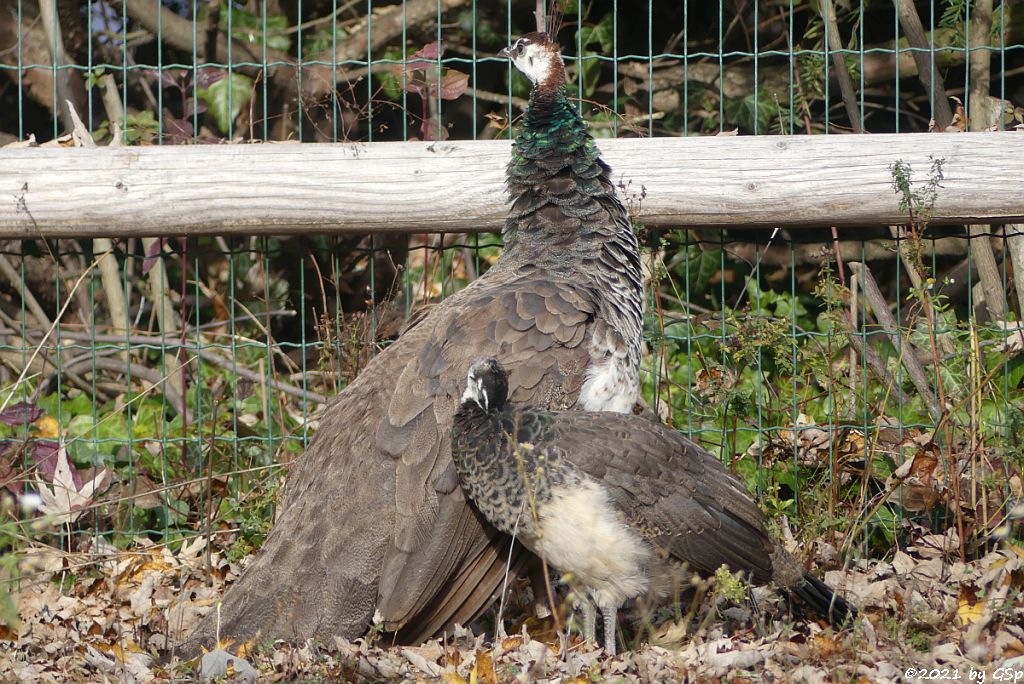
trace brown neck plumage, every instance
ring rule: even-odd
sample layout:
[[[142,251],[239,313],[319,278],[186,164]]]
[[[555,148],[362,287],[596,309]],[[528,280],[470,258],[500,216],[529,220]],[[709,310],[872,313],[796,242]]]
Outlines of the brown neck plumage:
[[[566,81],[566,73],[563,60],[560,54],[556,53],[550,69],[543,79],[539,80],[534,86],[531,96],[531,103],[537,101],[549,101],[562,94]]]

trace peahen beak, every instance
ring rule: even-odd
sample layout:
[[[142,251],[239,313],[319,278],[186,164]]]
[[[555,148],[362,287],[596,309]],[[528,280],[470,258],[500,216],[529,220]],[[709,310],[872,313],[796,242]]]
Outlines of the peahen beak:
[[[498,57],[507,58],[511,58],[510,47],[505,47],[500,50],[497,54]]]

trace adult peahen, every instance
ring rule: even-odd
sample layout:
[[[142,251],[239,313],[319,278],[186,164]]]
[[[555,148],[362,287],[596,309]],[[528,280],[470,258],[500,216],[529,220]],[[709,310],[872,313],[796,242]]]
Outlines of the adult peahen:
[[[509,401],[560,409],[631,411],[638,397],[643,307],[642,274],[636,237],[587,127],[564,93],[565,71],[558,45],[547,35],[534,32],[502,51],[534,84],[507,169],[511,206],[503,234],[505,248],[499,259],[481,278],[442,302],[380,354],[328,406],[313,441],[290,474],[279,516],[261,552],[224,597],[219,615],[209,615],[184,645],[186,654],[210,642],[215,632],[239,640],[363,635],[374,619],[403,640],[420,641],[454,622],[467,622],[489,605],[505,573],[509,540],[480,518],[466,502],[450,461],[450,430],[470,360],[484,353],[499,358],[508,370]]]

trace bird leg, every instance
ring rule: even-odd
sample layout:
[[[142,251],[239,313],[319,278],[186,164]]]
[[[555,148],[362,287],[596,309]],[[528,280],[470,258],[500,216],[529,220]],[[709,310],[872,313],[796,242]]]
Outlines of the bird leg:
[[[582,634],[585,641],[596,642],[596,609],[594,604],[587,598],[580,597],[575,603],[582,613],[583,619]]]
[[[617,610],[615,606],[602,606],[602,611],[604,622],[604,637],[606,654],[613,657],[616,653],[616,638],[617,616]]]
[[[547,585],[548,587],[548,580],[544,563],[538,558],[532,558],[527,561],[529,579],[533,594],[533,607],[536,618],[543,619],[550,617],[552,614],[553,605],[549,607]]]

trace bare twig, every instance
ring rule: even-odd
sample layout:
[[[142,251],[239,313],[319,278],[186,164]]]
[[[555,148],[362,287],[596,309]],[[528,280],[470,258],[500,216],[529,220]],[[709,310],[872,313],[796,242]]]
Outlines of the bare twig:
[[[288,35],[311,29],[326,23],[334,23],[340,15],[351,10],[358,5],[363,3],[363,0],[348,0],[348,2],[338,6],[335,10],[324,16],[311,19],[299,24],[294,25],[282,30],[268,30],[268,35]],[[350,23],[353,19],[347,19],[340,23],[345,24]]]
[[[930,60],[931,52],[928,39],[914,4],[913,0],[893,0],[899,15],[900,24],[911,48],[919,79],[933,101],[933,114],[938,130],[945,130],[952,122],[953,117],[948,98],[941,75],[933,72],[933,65]]]
[[[114,344],[118,343],[144,345],[153,345],[189,349],[195,348],[195,343],[189,343],[182,340],[182,335],[178,333],[169,335],[163,334],[136,333],[123,335],[107,334],[70,330],[66,324],[62,329],[61,335],[64,339],[85,341],[97,343]],[[222,327],[232,322],[259,322],[251,315],[244,315],[224,320],[211,321],[197,326],[188,326],[184,331],[187,336],[199,331]],[[298,314],[293,310],[276,310],[267,312],[261,312],[262,316],[270,318],[277,317],[293,317]],[[0,334],[16,334],[20,331],[14,326],[0,329]],[[40,337],[46,333],[41,330],[27,330],[26,335]],[[246,338],[236,335],[231,338],[243,341],[250,341]],[[227,333],[217,333],[214,335],[227,336]]]
[[[110,146],[115,147],[123,143],[123,128],[125,124],[125,118],[122,104],[115,79],[112,74],[104,74],[100,80],[102,101],[107,114],[107,118],[110,123],[112,138]]]
[[[20,373],[28,368],[30,372],[21,379],[25,380],[46,375],[50,370],[58,367],[57,360],[39,353],[32,359],[26,360],[23,351],[0,350],[0,363],[15,372]],[[94,391],[93,385],[74,371],[68,372],[65,366],[63,375],[69,382],[79,389],[90,394]],[[99,391],[96,396],[99,401],[106,401],[108,397]],[[16,389],[18,382],[3,389],[9,393],[12,387]],[[36,394],[45,387],[45,383],[40,383],[36,390]]]
[[[61,320],[69,305],[73,298],[69,296],[65,301],[54,322],[50,324],[43,338],[25,363],[24,367],[14,385],[16,386],[25,380],[34,361],[40,355],[43,345],[55,329],[57,325]],[[96,265],[95,259],[82,273],[75,282],[72,288],[72,293],[76,290]],[[9,393],[0,406],[0,412],[6,409],[13,397],[13,393]]]
[[[1007,248],[1013,265],[1014,282],[1018,300],[1019,312],[1018,320],[1024,321],[1024,224],[1009,224],[1004,226],[1004,231]]]
[[[832,0],[821,0],[822,12],[826,20],[826,50],[831,53],[843,100],[853,131],[858,134],[864,133],[857,104],[856,95],[845,57],[841,51],[843,47],[834,6]]]
[[[63,372],[71,371],[76,372],[90,372],[94,369],[123,374],[142,380],[160,388],[170,405],[178,414],[187,414],[187,406],[183,397],[167,382],[165,376],[159,371],[140,364],[126,362],[118,359],[98,357],[83,360],[63,368]],[[176,371],[168,372],[168,378],[177,375]]]
[[[273,379],[269,379],[262,373],[239,367],[230,358],[226,358],[212,351],[197,348],[196,353],[203,359],[228,370],[240,377],[258,383],[264,383],[271,388],[296,397],[317,403],[326,403],[327,398],[322,394]]]
[[[991,29],[992,0],[976,0],[971,6],[970,43],[970,71],[969,120],[971,130],[983,130],[985,126],[985,111],[988,105],[988,93],[990,89],[990,70],[991,54],[989,50],[989,37]],[[990,238],[986,235],[991,231],[990,226],[973,224],[969,228],[971,254],[977,266],[986,309],[990,318],[994,320],[1006,320],[1007,315],[1005,297]]]
[[[43,327],[48,327],[52,324],[49,318],[33,294],[24,283],[22,277],[6,257],[6,255],[0,254],[0,272],[10,283],[16,292],[20,290],[26,307]]]
[[[179,349],[188,352],[193,352],[204,359],[220,367],[230,370],[242,378],[256,382],[263,382],[264,378],[261,373],[238,367],[232,360],[202,347],[200,343],[183,341],[180,334],[143,335],[137,334],[116,335],[112,334],[96,334],[62,330],[61,337],[65,339],[85,341],[101,344],[158,345],[162,348]],[[270,388],[318,403],[324,403],[328,400],[325,395],[287,383],[271,379],[267,384]],[[293,311],[268,312],[280,315],[294,315]],[[37,331],[27,331],[27,336],[42,335]],[[0,329],[0,334],[14,332],[10,329]],[[223,325],[219,320],[216,325]],[[248,320],[247,317],[238,320]]]
[[[143,238],[143,246],[146,256],[153,258],[152,265],[148,273],[149,294],[153,304],[161,332],[169,336],[177,331],[180,335],[180,325],[176,311],[168,293],[169,287],[163,257],[160,253],[159,238]],[[178,394],[182,393],[182,378],[176,374],[170,374],[167,380]],[[178,367],[175,354],[165,353],[164,363],[166,368]]]
[[[127,308],[121,283],[121,276],[112,241],[108,238],[94,238],[94,251],[100,255],[98,267],[101,275],[101,282],[106,300],[112,329],[126,332],[128,328]],[[121,356],[123,361],[128,362],[128,354],[126,350]]]
[[[58,251],[57,258],[60,262],[58,270],[64,269],[62,275],[66,291],[66,296],[76,298],[78,306],[76,313],[86,328],[93,329],[93,304],[88,291],[84,288],[73,290],[72,286],[74,278],[84,269],[84,256],[80,251],[73,254],[68,251],[61,250],[61,243],[58,243]]]
[[[61,30],[55,11],[54,3],[42,0],[39,4],[40,17],[46,34],[48,47],[50,52],[56,85],[59,116],[64,127],[69,131],[73,129],[74,123],[69,111],[69,107],[71,96],[71,70],[64,68],[68,63]]]
[[[943,412],[932,390],[926,374],[908,340],[901,333],[897,323],[889,309],[869,269],[860,262],[849,262],[850,270],[857,274],[863,293],[877,320],[892,343],[900,352],[900,358],[912,382],[923,400],[932,418],[937,421],[941,419]]]
[[[909,237],[904,226],[890,225],[890,232],[892,236],[896,241],[899,257],[904,266],[904,269],[911,281],[914,288],[918,288],[922,287],[922,279],[912,255],[907,252],[906,247]],[[967,247],[963,243],[963,241],[959,241],[961,247]]]

